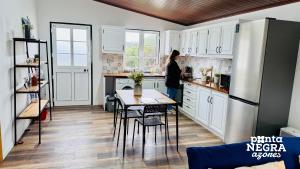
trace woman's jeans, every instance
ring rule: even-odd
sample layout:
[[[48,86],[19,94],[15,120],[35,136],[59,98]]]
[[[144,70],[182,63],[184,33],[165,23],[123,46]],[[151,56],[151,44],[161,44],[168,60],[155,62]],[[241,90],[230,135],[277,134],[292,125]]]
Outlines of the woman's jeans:
[[[177,92],[177,89],[172,87],[167,87],[167,93],[170,99],[171,99],[175,100]],[[169,105],[168,108],[168,110],[171,110],[172,109],[172,105]]]

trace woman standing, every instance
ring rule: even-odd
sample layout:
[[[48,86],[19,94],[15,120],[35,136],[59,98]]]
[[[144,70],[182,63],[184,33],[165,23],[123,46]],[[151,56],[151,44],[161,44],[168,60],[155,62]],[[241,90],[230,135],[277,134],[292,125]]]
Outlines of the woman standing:
[[[167,88],[167,93],[169,97],[170,98],[174,100],[176,98],[177,90],[178,89],[180,84],[179,83],[180,79],[181,71],[176,61],[178,61],[180,53],[176,50],[173,50],[171,55],[170,55],[166,65],[166,80],[165,84]],[[172,109],[172,106],[169,106],[168,110]]]

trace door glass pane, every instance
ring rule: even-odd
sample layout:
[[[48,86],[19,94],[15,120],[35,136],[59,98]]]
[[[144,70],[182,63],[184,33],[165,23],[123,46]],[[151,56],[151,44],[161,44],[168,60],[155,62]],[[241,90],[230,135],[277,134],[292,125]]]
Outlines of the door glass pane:
[[[126,42],[125,47],[126,45],[125,52],[124,61],[125,67],[123,67],[127,70],[137,69],[139,66],[139,57],[138,59],[139,53],[139,40],[140,42],[139,36],[139,32],[132,32],[128,31],[127,33],[126,31]]]
[[[71,53],[71,49],[70,42],[68,41],[57,41],[57,50],[56,48],[57,53]]]
[[[88,56],[87,55],[75,54],[74,55],[74,66],[87,66],[87,58]]]
[[[65,40],[69,41],[70,39],[70,29],[68,28],[56,28],[56,39],[59,40]]]
[[[71,54],[57,54],[57,66],[71,66]]]
[[[74,41],[87,41],[87,30],[81,29],[73,29],[73,37]]]
[[[150,68],[157,66],[158,50],[158,33],[150,33],[146,32],[145,34],[144,32],[144,57],[143,61],[144,71],[151,71]]]
[[[87,54],[87,43],[85,42],[75,42],[73,43],[74,47],[73,45],[74,50],[74,54]]]

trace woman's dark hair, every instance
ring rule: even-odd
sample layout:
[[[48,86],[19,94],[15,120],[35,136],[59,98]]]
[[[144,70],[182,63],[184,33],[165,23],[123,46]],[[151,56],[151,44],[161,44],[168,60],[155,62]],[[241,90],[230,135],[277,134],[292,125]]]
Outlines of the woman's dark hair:
[[[170,56],[169,57],[169,61],[174,61],[176,57],[176,56],[180,55],[180,52],[177,50],[173,50]]]

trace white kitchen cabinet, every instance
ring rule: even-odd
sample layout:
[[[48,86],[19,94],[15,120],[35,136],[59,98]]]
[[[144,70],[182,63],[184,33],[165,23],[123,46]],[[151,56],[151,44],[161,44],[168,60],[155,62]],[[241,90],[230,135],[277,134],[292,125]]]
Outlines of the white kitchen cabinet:
[[[228,99],[228,95],[215,91],[215,90],[191,84],[192,83],[185,83],[184,85],[183,104],[182,108],[183,112],[187,114],[189,118],[199,123],[206,128],[220,137],[224,138],[226,122],[227,110]]]
[[[155,89],[156,87],[156,80],[154,79],[144,79],[142,83],[142,88],[145,89]]]
[[[158,79],[157,82],[157,90],[162,93],[167,94],[167,88],[165,84],[165,79]]]
[[[218,48],[219,48],[220,43],[221,31],[221,27],[219,26],[214,26],[210,28],[209,29],[208,39],[207,46],[207,54],[219,54]]]
[[[197,103],[196,101],[198,96],[197,91],[197,87],[189,83],[185,83],[184,85],[183,100],[183,110],[189,117],[194,118],[195,118],[197,110]]]
[[[191,31],[184,31],[185,37],[184,45],[185,53],[184,54],[186,55],[190,55],[191,51]]]
[[[210,110],[211,104],[210,106],[209,100],[211,96],[211,91],[212,90],[200,87],[199,88],[198,92],[199,98],[197,102],[198,102],[198,111],[196,116],[196,120],[200,121],[203,124],[207,126],[209,125],[209,120]]]
[[[102,52],[104,53],[108,53],[123,54],[125,45],[125,29],[124,27],[108,26],[102,26]]]
[[[142,83],[142,88],[145,89],[153,89],[157,90],[162,93],[167,93],[167,89],[165,85],[165,80],[160,78],[145,78]]]
[[[183,57],[186,53],[186,47],[185,49],[186,45],[185,47],[186,39],[186,33],[187,35],[186,31],[181,31],[180,36],[180,52]]]
[[[190,32],[190,51],[189,55],[194,56],[198,55],[197,54],[198,42],[197,44],[198,36],[198,31],[196,30],[194,30]]]
[[[197,40],[198,38],[197,42],[198,40],[197,51],[197,56],[203,56],[207,54],[207,45],[208,33],[208,29],[202,29],[198,31],[198,35]]]
[[[180,51],[180,31],[168,30],[170,31],[166,31],[166,36],[165,40],[166,38],[165,45],[165,55],[170,55],[173,50],[177,50]]]
[[[236,22],[232,22],[228,23],[225,23],[213,26],[209,28],[208,40],[207,45],[207,52],[208,54],[223,55],[232,55],[233,51],[234,39],[235,32]]]
[[[212,91],[210,102],[211,106],[210,116],[210,120],[209,127],[222,136],[224,136],[225,131],[225,127],[227,112],[228,96],[218,92]]]
[[[223,24],[221,28],[221,30],[220,45],[219,53],[226,55],[232,55],[233,51],[234,39],[236,24],[235,24],[229,23],[231,24]]]

